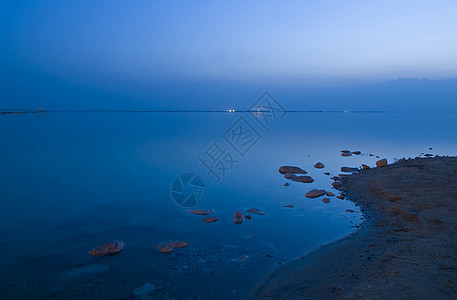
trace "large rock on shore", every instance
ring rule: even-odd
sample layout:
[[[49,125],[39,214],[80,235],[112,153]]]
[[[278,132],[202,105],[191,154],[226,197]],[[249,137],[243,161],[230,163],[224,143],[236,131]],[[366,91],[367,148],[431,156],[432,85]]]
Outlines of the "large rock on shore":
[[[376,163],[376,166],[379,167],[386,167],[387,165],[387,159],[381,159],[380,161],[379,159]]]
[[[306,174],[308,173],[304,170],[298,167],[294,166],[281,166],[279,169],[279,173],[284,174],[288,173],[301,174]]]

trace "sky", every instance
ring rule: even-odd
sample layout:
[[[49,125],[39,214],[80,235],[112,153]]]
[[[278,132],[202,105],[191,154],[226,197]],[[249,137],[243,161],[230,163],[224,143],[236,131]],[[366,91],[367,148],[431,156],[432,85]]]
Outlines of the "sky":
[[[225,106],[227,98],[241,96],[252,97],[264,90],[285,91],[298,91],[304,88],[331,88],[373,84],[400,78],[408,78],[440,80],[457,78],[457,1],[388,0],[382,1],[195,1],[48,1],[3,1],[0,5],[0,36],[2,41],[0,50],[1,76],[0,105],[47,103],[61,107],[78,103],[123,106],[131,105],[161,107],[195,105],[184,99],[202,95],[204,107],[207,103],[220,104],[214,98],[218,96]]]

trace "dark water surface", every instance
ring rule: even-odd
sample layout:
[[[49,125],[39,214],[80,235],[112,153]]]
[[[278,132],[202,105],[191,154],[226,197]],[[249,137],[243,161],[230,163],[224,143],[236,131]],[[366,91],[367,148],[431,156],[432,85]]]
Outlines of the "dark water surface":
[[[134,289],[146,283],[153,283],[157,288],[151,295],[158,298],[240,298],[254,286],[271,268],[298,256],[317,246],[348,234],[363,221],[361,213],[350,201],[330,197],[332,203],[324,204],[320,198],[306,199],[303,194],[314,188],[331,189],[331,176],[339,174],[342,166],[356,167],[364,163],[373,167],[377,157],[367,155],[372,153],[393,162],[395,158],[414,157],[422,153],[445,155],[455,154],[457,149],[457,119],[455,114],[403,113],[290,113],[273,121],[265,128],[247,113],[72,113],[59,112],[34,115],[0,115],[0,222],[2,254],[0,258],[0,295],[5,299],[84,299],[125,299],[131,297]],[[200,175],[206,184],[206,196],[196,208],[216,210],[210,215],[220,219],[214,223],[202,223],[203,216],[193,215],[173,201],[170,195],[171,184],[178,175],[189,172]],[[216,168],[212,170],[221,177],[219,183],[198,158],[208,159],[215,142],[232,160],[224,175]],[[302,166],[315,180],[312,184],[287,181],[277,170],[282,165]],[[123,240],[127,245],[119,254],[108,257],[90,257],[88,250],[112,240]],[[253,216],[240,225],[233,224],[232,215],[237,210],[245,211],[254,206],[267,214]],[[164,255],[154,247],[167,240],[180,240],[190,245]],[[226,139],[234,141],[240,116],[248,125],[251,135],[241,136],[234,148]],[[342,157],[339,150],[362,150],[362,155]],[[316,169],[312,166],[319,161],[325,164],[325,169]],[[282,208],[290,203],[295,208]]]

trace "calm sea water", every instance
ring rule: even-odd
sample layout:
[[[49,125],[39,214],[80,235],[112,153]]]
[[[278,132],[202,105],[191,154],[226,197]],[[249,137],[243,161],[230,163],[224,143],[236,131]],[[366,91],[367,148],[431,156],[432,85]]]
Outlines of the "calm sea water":
[[[325,205],[320,199],[306,199],[305,193],[314,188],[331,189],[331,176],[339,174],[342,166],[357,167],[363,163],[373,166],[377,158],[370,153],[393,162],[396,158],[417,156],[421,153],[455,155],[457,151],[457,119],[455,114],[409,113],[290,113],[271,121],[266,128],[248,113],[49,113],[35,115],[0,115],[0,222],[2,254],[0,258],[0,293],[5,299],[90,298],[125,299],[131,297],[133,289],[151,282],[158,288],[151,294],[158,298],[240,298],[254,286],[269,270],[318,246],[352,232],[363,220],[361,214],[351,202],[330,197],[331,202]],[[213,209],[217,222],[208,224],[173,201],[170,193],[174,179],[182,173],[192,173],[200,176],[205,184],[205,196],[197,209]],[[277,170],[281,165],[294,165],[305,169],[314,179],[314,183],[299,183],[286,180]],[[127,244],[120,254],[108,257],[90,257],[88,250],[112,240],[122,240]],[[238,225],[233,223],[232,216],[236,210],[246,211],[252,206],[264,211],[267,215],[252,215],[252,219]],[[190,245],[167,254],[159,252],[154,246],[168,240],[186,241]],[[201,163],[201,159],[211,163],[211,158],[224,158],[225,174],[215,162],[212,173]],[[361,150],[362,154],[342,158],[339,150]],[[319,161],[325,164],[325,169],[316,169],[312,166]],[[283,208],[290,204],[295,208]]]

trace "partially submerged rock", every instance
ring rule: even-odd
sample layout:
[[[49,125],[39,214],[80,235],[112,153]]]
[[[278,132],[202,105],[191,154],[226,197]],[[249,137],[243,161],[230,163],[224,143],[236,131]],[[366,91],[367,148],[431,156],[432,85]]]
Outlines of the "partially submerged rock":
[[[338,188],[342,185],[342,181],[338,180],[336,182],[335,180],[332,184],[332,185],[334,188]]]
[[[330,175],[330,172],[324,172],[324,175]]]
[[[294,208],[294,206],[292,205],[285,205],[282,207],[287,208]]]
[[[283,176],[287,179],[292,179],[297,176],[293,173],[287,173]]]
[[[156,246],[156,247],[160,252],[164,253],[168,253],[172,251],[177,248],[180,248],[188,246],[188,243],[180,241],[166,241],[168,242],[164,242]]]
[[[330,199],[328,198],[323,198],[322,201],[323,202],[328,204],[329,202],[330,204]]]
[[[357,168],[351,167],[341,167],[341,171],[344,172],[357,172],[358,170]]]
[[[306,197],[311,198],[315,198],[325,195],[325,190],[322,190],[314,189],[310,191],[305,194]]]
[[[286,182],[285,184],[284,182],[284,186],[289,186],[289,183]]]
[[[334,196],[334,193],[327,191],[326,194],[328,196]]]
[[[90,249],[89,254],[96,257],[101,256],[106,256],[113,255],[118,253],[125,247],[125,243],[124,242],[115,240],[105,244],[96,248]]]
[[[245,218],[244,217],[243,213],[240,211],[236,211],[233,216],[233,220],[235,224],[239,224],[243,223]]]
[[[246,212],[255,214],[260,215],[266,215],[266,213],[261,211],[258,209],[254,207],[251,208],[247,210],[246,211]]]
[[[218,218],[212,217],[207,217],[209,218],[205,218],[204,217],[203,222],[208,223],[210,223],[218,221]]]
[[[292,166],[282,166],[279,168],[279,172],[282,174],[289,173],[302,174],[306,174],[308,173],[304,170],[298,167]]]
[[[378,167],[383,167],[387,166],[387,159],[382,159],[378,161],[377,160],[376,165]]]
[[[150,283],[147,283],[142,286],[137,288],[133,291],[133,296],[139,298],[147,296],[154,292],[156,288],[154,284]]]
[[[352,154],[356,155],[360,155],[361,153],[361,151],[353,151]]]
[[[341,155],[344,156],[351,156],[353,155],[349,152],[342,152]]]
[[[314,180],[311,176],[305,175],[301,175],[303,176],[297,176],[291,179],[293,180],[293,181],[305,183],[310,183],[314,182]]]
[[[313,166],[316,168],[324,168],[325,167],[323,163],[319,162],[318,162]]]
[[[370,169],[370,167],[368,165],[364,164],[362,164],[362,168],[365,169]]]
[[[204,210],[188,210],[188,212],[198,215],[207,215],[212,213],[215,211],[212,209],[208,209]]]

